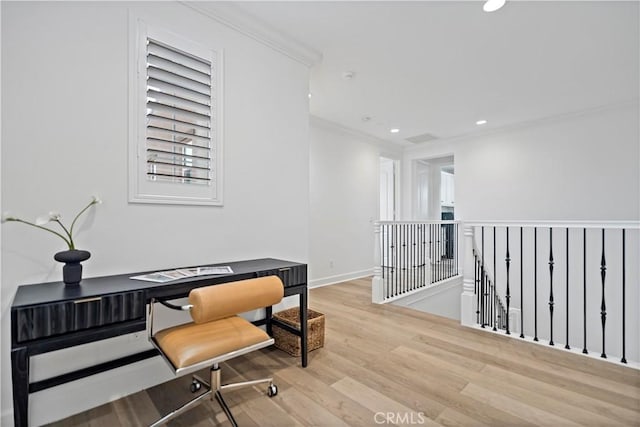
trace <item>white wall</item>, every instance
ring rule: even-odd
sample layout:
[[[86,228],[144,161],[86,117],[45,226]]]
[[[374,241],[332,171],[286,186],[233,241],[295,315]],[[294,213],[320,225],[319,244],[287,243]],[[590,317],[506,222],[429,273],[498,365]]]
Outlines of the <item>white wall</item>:
[[[458,277],[448,280],[442,283],[432,285],[420,292],[400,299],[393,302],[393,304],[445,317],[459,321],[460,319],[460,311],[461,301],[460,297],[462,290],[462,277]]]
[[[308,68],[284,55],[177,3],[18,3],[2,2],[2,207],[30,219],[50,210],[59,210],[68,221],[96,193],[105,201],[86,217],[77,234],[77,247],[91,251],[93,257],[84,264],[86,277],[269,256],[307,262],[309,217]],[[225,147],[224,208],[128,204],[127,197],[128,91],[128,9],[151,24],[159,25],[184,37],[225,50]],[[12,425],[9,306],[18,284],[61,280],[61,266],[52,259],[54,253],[64,248],[62,241],[41,231],[13,223],[3,225],[1,293],[2,309],[2,425]],[[156,358],[31,395],[30,417],[33,425],[49,422],[165,380],[170,376],[160,358]],[[33,380],[126,354],[146,345],[143,338],[123,337],[35,358]]]
[[[456,218],[464,220],[638,220],[640,216],[640,169],[638,165],[640,154],[639,117],[638,104],[635,103],[558,118],[549,119],[497,132],[426,144],[422,147],[406,150],[403,159],[405,184],[403,188],[404,212],[412,212],[410,188],[411,177],[406,166],[415,159],[428,158],[451,154],[455,156]]]
[[[379,159],[381,155],[391,158],[399,158],[398,153],[391,153],[384,147],[378,146],[381,142],[353,132],[349,132],[329,123],[312,117],[310,129],[310,232],[309,266],[310,285],[315,286],[338,282],[372,274],[373,264],[374,243],[373,223],[379,217]]]

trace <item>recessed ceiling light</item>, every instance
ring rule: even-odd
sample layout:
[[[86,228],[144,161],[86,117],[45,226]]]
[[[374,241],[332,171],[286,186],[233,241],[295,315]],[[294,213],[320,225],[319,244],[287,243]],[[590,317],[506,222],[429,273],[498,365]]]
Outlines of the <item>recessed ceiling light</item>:
[[[308,94],[308,95],[309,100],[312,96],[312,94],[310,91]]]
[[[478,125],[483,125],[487,123],[487,120],[479,120],[475,123]]]
[[[507,0],[487,0],[483,6],[483,10],[486,12],[493,12],[498,10],[503,7],[506,1]]]
[[[390,129],[390,132],[393,133],[398,133],[400,130],[396,128],[392,128],[394,129]]]

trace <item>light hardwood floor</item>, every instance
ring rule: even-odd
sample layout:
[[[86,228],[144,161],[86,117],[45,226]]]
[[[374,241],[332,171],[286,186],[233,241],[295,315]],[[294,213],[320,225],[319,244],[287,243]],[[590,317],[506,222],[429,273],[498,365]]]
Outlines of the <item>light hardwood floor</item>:
[[[299,368],[299,360],[276,349],[268,349],[238,358],[223,365],[223,382],[274,375],[280,393],[274,398],[267,398],[261,389],[245,389],[226,393],[225,397],[241,426],[366,426],[389,425],[498,426],[608,426],[617,425],[640,426],[640,371],[563,352],[485,332],[462,327],[455,321],[396,306],[371,304],[370,279],[362,279],[310,290],[310,308],[326,314],[326,334],[325,347],[310,353],[309,366],[305,369]],[[54,426],[131,426],[146,425],[191,397],[188,387],[190,380],[188,375],[60,421]],[[230,426],[215,402],[207,401],[169,424],[177,426]]]

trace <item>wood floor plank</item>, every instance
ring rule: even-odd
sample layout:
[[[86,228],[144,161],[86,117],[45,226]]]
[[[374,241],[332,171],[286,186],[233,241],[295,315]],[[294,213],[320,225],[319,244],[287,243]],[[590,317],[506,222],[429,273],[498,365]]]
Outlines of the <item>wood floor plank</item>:
[[[486,388],[470,383],[461,393],[472,397],[484,403],[488,406],[500,409],[511,414],[522,418],[541,426],[547,426],[551,427],[562,426],[566,426],[579,427],[579,424],[562,417],[557,416],[546,411],[540,410],[503,394],[494,392]]]
[[[417,387],[410,377],[393,375],[383,366],[379,369],[373,369],[358,365],[345,358],[334,353],[329,353],[326,357],[307,369],[314,371],[314,375],[320,375],[316,372],[334,372],[335,382],[347,376],[355,378],[367,386],[395,399],[399,402],[415,411],[425,413],[429,418],[434,419],[447,407],[443,404],[431,398],[428,388]]]
[[[414,424],[421,420],[421,425],[439,426],[439,424],[422,414],[418,413],[383,394],[373,389],[366,386],[350,377],[345,377],[332,385],[333,388],[339,391],[346,396],[350,396],[359,403],[375,414],[369,421],[375,423],[379,420],[385,420],[399,426]]]
[[[309,366],[302,370],[299,359],[273,348],[256,351],[221,364],[223,383],[272,376],[279,389],[278,397],[267,398],[261,385],[222,393],[240,425],[249,427],[348,426],[375,426],[376,412],[413,413],[413,419],[395,418],[382,426],[420,421],[424,424],[448,426],[548,426],[553,425],[614,426],[640,427],[640,371],[594,359],[587,358],[471,328],[462,327],[457,321],[397,306],[371,304],[371,279],[358,279],[340,284],[310,290],[310,307],[325,314],[325,347],[309,353]],[[51,424],[57,427],[82,426],[144,426],[193,397],[189,390],[190,377],[182,377]],[[171,422],[168,426],[209,426],[226,427],[231,425],[216,403],[208,400]],[[416,417],[424,413],[424,421]],[[206,369],[200,375],[209,376]]]
[[[488,427],[489,424],[482,423],[478,420],[464,414],[451,408],[447,408],[434,420],[438,423],[443,426],[450,427],[463,427],[467,426],[480,427]]]
[[[339,393],[333,393],[334,389],[329,385],[316,378],[309,370],[302,370],[296,367],[290,367],[279,372],[277,377],[282,378],[288,381],[295,387],[296,391],[305,395],[343,421],[348,425],[365,425],[373,420],[373,413],[357,403],[353,400],[351,395],[346,395]]]
[[[279,405],[292,417],[296,419],[304,425],[345,427],[349,425],[337,416],[333,414],[304,394],[296,391],[289,390],[279,396]]]
[[[580,371],[553,365],[546,362],[539,362],[528,357],[525,363],[514,364],[512,360],[517,360],[519,356],[507,351],[499,351],[480,343],[464,340],[441,333],[428,331],[416,338],[418,341],[448,350],[460,355],[473,353],[478,360],[537,379],[553,383],[559,383],[563,386],[590,396],[634,410],[638,409],[638,402],[640,398],[640,388],[618,383],[609,379],[601,374],[587,373]],[[580,363],[581,356],[575,355],[576,363]],[[532,346],[536,344],[524,343],[518,343],[523,346]],[[618,367],[622,370],[629,370],[632,368]],[[546,351],[556,351],[551,348]]]
[[[640,424],[640,407],[636,411],[627,409],[611,403],[597,399],[563,387],[534,379],[494,366],[487,365],[482,371],[483,374],[496,380],[503,384],[518,384],[532,392],[551,399],[560,400],[574,407],[597,414],[610,420],[606,424],[622,423],[628,425]]]

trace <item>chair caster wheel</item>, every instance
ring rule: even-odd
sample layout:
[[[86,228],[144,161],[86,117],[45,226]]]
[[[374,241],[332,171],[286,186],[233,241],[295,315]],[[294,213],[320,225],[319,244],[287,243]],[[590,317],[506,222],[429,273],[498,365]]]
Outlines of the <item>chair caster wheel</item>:
[[[195,393],[200,390],[202,386],[201,383],[195,380],[190,384],[190,391],[193,393]]]
[[[274,384],[270,384],[268,387],[267,391],[267,395],[270,397],[273,397],[277,395],[278,394],[278,390],[276,385]]]

